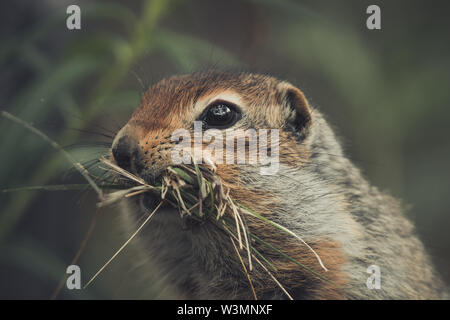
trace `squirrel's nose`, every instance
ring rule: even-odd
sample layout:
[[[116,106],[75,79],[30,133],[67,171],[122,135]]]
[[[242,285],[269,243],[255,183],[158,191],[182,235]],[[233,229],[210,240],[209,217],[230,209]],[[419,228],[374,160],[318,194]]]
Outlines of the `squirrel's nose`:
[[[137,149],[137,143],[133,139],[126,135],[119,138],[112,146],[112,154],[118,166],[127,171],[132,171],[132,161]]]

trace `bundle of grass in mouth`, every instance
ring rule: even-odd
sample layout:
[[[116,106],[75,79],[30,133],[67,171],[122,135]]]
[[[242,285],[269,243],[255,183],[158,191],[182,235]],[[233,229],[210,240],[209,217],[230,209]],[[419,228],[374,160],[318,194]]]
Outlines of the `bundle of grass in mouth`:
[[[102,206],[109,205],[131,197],[151,193],[151,199],[158,199],[152,207],[151,213],[129,240],[104,266],[88,283],[89,284],[113,259],[157,212],[163,203],[167,203],[178,210],[181,219],[188,219],[203,223],[210,223],[224,231],[229,237],[249,282],[254,298],[257,298],[252,282],[252,271],[255,263],[260,266],[284,293],[288,298],[293,299],[276,277],[276,267],[262,253],[252,246],[252,243],[258,243],[275,254],[295,264],[323,281],[332,282],[325,277],[293,258],[283,251],[264,240],[246,225],[247,218],[255,219],[274,228],[279,232],[298,240],[300,246],[306,246],[315,256],[323,270],[327,271],[319,256],[303,239],[293,232],[275,222],[270,220],[251,209],[235,201],[230,195],[230,191],[216,173],[216,167],[212,164],[197,164],[173,166],[169,166],[163,173],[160,179],[161,183],[152,185],[148,183],[141,178],[121,168],[106,158],[99,160],[115,173],[135,185],[104,195],[104,199],[97,205]]]

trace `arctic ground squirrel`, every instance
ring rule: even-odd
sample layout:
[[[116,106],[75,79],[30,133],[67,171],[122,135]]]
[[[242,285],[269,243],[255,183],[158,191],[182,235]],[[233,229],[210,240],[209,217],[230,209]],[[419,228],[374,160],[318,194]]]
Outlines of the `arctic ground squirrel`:
[[[111,147],[111,158],[117,165],[150,183],[158,181],[162,172],[173,163],[171,152],[178,143],[171,138],[175,130],[185,129],[192,133],[194,121],[200,121],[205,128],[225,131],[241,129],[278,129],[279,162],[276,174],[260,174],[261,164],[237,164],[215,163],[215,173],[227,187],[233,200],[297,234],[307,245],[300,243],[298,239],[258,220],[246,218],[247,228],[263,240],[284,252],[291,260],[251,241],[251,245],[267,260],[267,267],[273,278],[255,262],[250,272],[248,260],[239,258],[229,236],[211,223],[189,223],[188,227],[176,208],[164,205],[140,234],[137,243],[148,263],[148,269],[178,291],[178,298],[203,299],[254,299],[286,299],[286,292],[294,299],[431,299],[447,297],[446,288],[435,271],[422,243],[415,233],[413,225],[405,216],[405,209],[401,202],[368,183],[356,166],[347,158],[333,132],[320,112],[309,104],[301,90],[289,83],[266,75],[212,71],[171,77],[161,81],[147,90],[139,106],[126,124],[117,134]],[[155,200],[144,194],[130,199],[124,204],[128,226],[136,226],[145,212],[153,209]],[[370,266],[375,266],[379,272],[379,287],[369,287]],[[301,262],[303,268],[292,261]],[[151,287],[152,283],[140,285]],[[247,270],[243,270],[243,260]]]

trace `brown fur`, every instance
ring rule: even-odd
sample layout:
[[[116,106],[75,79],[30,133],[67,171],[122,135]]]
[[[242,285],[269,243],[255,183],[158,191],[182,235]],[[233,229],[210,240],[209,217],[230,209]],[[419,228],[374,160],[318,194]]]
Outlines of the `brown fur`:
[[[317,111],[311,109],[303,93],[292,85],[264,75],[212,72],[172,77],[161,81],[147,91],[140,105],[127,124],[117,136],[115,143],[126,135],[136,144],[132,157],[132,169],[144,178],[157,174],[171,163],[170,152],[175,143],[171,141],[172,131],[181,128],[192,130],[192,123],[210,100],[219,95],[230,95],[238,98],[244,116],[239,122],[239,128],[280,128],[280,163],[283,175],[264,179],[258,176],[254,169],[246,165],[217,164],[217,172],[233,199],[268,218],[292,228],[301,235],[306,234],[306,240],[317,252],[329,270],[324,272],[311,251],[297,240],[249,216],[245,217],[249,230],[331,281],[326,281],[258,244],[252,244],[277,267],[276,275],[279,280],[295,298],[318,299],[417,297],[413,290],[421,291],[421,287],[413,289],[411,284],[401,282],[388,284],[389,291],[378,294],[365,288],[365,268],[372,263],[379,263],[392,273],[393,283],[397,273],[407,269],[396,269],[399,263],[386,244],[380,245],[375,242],[378,235],[390,237],[390,233],[384,234],[384,226],[375,224],[376,219],[394,221],[400,229],[409,223],[398,213],[400,206],[394,205],[384,208],[386,197],[368,184],[344,156],[330,129]],[[197,298],[252,298],[245,274],[227,236],[206,226],[201,227],[192,234],[192,245],[187,245],[183,233],[166,243],[160,237],[145,241],[150,247],[161,241],[152,252],[161,262],[161,269],[175,269],[174,274],[168,281],[176,282],[184,297]],[[267,298],[284,298],[277,286],[259,266],[252,273],[253,284],[259,296]],[[419,269],[425,271],[430,288],[428,297],[435,297],[441,286],[414,234],[408,233],[418,253],[413,263],[420,265]],[[177,271],[180,263],[193,273],[180,280]],[[153,228],[158,232],[165,227],[174,228],[161,218],[161,223]],[[197,236],[205,241],[196,250]],[[184,260],[179,261],[179,256],[185,256]],[[409,280],[416,276],[411,274]]]

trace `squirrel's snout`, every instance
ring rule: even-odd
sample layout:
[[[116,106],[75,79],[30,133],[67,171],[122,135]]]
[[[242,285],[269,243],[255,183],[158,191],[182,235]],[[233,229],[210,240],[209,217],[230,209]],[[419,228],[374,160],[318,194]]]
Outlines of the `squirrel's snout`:
[[[119,139],[113,143],[112,150],[112,154],[114,159],[118,166],[125,170],[132,172],[134,167],[133,160],[137,155],[138,148],[137,147],[137,143],[133,139],[126,135],[119,137]]]
[[[160,176],[163,170],[169,165],[169,161],[166,155],[168,151],[167,145],[152,144],[144,143],[139,143],[139,141],[134,135],[130,134],[125,130],[119,132],[113,142],[111,149],[112,156],[117,165],[123,169],[140,177],[150,183],[154,183]]]

